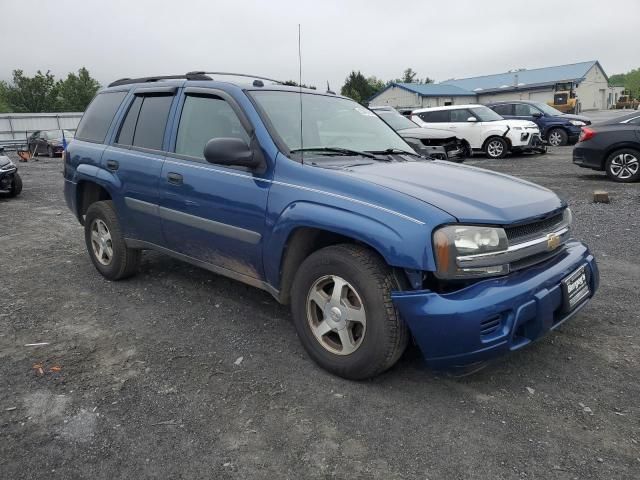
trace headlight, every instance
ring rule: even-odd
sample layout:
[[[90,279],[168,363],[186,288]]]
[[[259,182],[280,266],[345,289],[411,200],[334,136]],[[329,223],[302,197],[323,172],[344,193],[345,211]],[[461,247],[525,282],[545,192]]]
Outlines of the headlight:
[[[582,121],[578,120],[570,120],[570,123],[575,126],[586,126],[586,123]]]
[[[0,166],[0,171],[7,171],[12,169],[15,168],[15,164],[10,160],[7,164]]]
[[[436,276],[445,279],[463,279],[505,274],[509,272],[509,264],[483,267],[462,268],[457,265],[457,256],[493,253],[506,251],[508,247],[508,241],[504,229],[500,228],[478,226],[450,225],[441,228],[435,231],[433,239],[437,267]]]
[[[516,126],[511,128],[514,130],[523,130],[523,128],[521,127]]]

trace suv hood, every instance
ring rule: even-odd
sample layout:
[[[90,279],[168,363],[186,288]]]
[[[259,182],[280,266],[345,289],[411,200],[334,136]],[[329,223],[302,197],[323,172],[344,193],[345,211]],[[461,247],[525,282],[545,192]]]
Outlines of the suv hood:
[[[498,120],[490,122],[485,122],[485,124],[490,125],[499,125],[508,126],[511,128],[515,127],[530,128],[538,128],[537,124],[531,121],[526,120],[506,119]]]
[[[0,167],[7,165],[11,162],[10,158],[8,156],[0,155]]]
[[[398,130],[397,133],[403,137],[425,139],[443,139],[448,138],[455,137],[455,133],[451,130],[447,129],[442,129],[427,127],[418,127],[412,128]]]
[[[564,202],[552,191],[536,184],[506,175],[474,167],[441,161],[421,161],[419,162],[387,163],[368,164],[342,170],[345,174],[410,196],[430,204],[454,216],[461,222],[486,224],[507,225],[545,216],[565,206]]]

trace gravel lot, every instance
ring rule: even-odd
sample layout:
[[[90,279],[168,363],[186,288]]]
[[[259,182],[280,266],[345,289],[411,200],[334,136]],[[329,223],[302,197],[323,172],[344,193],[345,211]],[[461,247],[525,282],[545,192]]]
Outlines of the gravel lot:
[[[279,306],[268,294],[154,253],[145,253],[139,276],[112,284],[96,273],[85,251],[82,229],[64,206],[60,158],[19,164],[24,180],[24,193],[16,199],[0,199],[0,297],[0,478],[92,478],[96,479],[185,478],[227,478],[522,479],[640,479],[640,359],[638,286],[640,279],[638,248],[640,184],[625,185],[610,183],[603,174],[572,166],[570,146],[542,156],[521,156],[498,161],[475,159],[468,162],[544,184],[567,199],[575,213],[575,236],[586,241],[597,256],[601,270],[601,288],[595,299],[573,320],[539,342],[469,377],[453,378],[425,368],[416,349],[411,349],[394,369],[372,381],[356,383],[334,377],[317,368],[305,355],[296,337],[287,308]],[[611,204],[592,204],[593,189],[609,190]],[[27,347],[25,343],[48,342],[47,346]]]

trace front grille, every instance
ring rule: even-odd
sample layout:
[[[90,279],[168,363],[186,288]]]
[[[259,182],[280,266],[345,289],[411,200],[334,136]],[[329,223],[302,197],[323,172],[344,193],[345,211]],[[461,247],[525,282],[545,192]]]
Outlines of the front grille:
[[[505,231],[510,244],[518,243],[527,238],[533,238],[545,235],[553,231],[555,227],[561,223],[563,219],[563,213],[560,213],[543,220],[521,225],[505,228]]]

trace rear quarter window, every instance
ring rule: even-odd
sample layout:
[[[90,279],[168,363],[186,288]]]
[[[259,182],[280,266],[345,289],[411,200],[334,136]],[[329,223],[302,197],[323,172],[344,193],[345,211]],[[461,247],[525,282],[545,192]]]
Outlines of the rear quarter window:
[[[419,113],[418,115],[424,122],[431,123],[442,123],[450,121],[450,115],[448,110],[438,110],[434,111],[431,111]]]
[[[77,130],[76,139],[99,143],[103,143],[115,114],[127,94],[124,90],[116,92],[106,92],[98,94],[91,103],[84,114]]]

